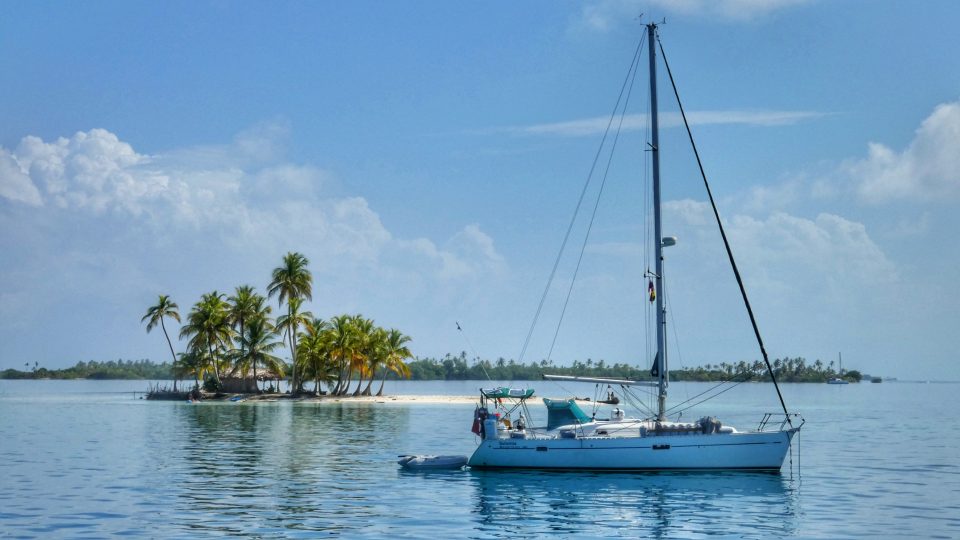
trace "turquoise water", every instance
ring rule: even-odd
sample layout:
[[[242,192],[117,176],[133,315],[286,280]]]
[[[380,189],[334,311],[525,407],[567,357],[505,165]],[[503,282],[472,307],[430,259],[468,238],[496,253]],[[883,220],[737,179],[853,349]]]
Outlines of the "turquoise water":
[[[960,384],[785,385],[787,403],[804,414],[808,422],[782,474],[627,474],[459,471],[427,474],[402,472],[394,461],[399,453],[470,454],[476,441],[469,431],[473,405],[449,404],[172,403],[137,400],[132,392],[146,389],[144,382],[0,381],[0,537],[202,537],[219,536],[292,537],[433,537],[504,538],[549,536],[582,537],[901,537],[960,537],[960,423],[951,418]],[[742,428],[753,427],[763,412],[775,410],[776,399],[769,384],[744,384],[685,418],[710,413]],[[480,383],[387,383],[390,393],[471,394]],[[670,391],[680,401],[708,388],[702,383],[675,383]],[[563,396],[566,392],[548,383],[536,382],[543,395]]]

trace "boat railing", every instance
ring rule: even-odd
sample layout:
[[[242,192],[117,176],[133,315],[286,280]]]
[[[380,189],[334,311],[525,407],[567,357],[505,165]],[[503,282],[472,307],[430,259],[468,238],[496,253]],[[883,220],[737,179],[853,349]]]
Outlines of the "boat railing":
[[[790,429],[799,429],[805,423],[805,419],[798,413],[792,413],[788,415],[783,413],[765,413],[760,422],[756,431],[783,431],[788,425]],[[771,428],[779,422],[776,429]],[[795,419],[799,419],[799,423],[794,422]]]

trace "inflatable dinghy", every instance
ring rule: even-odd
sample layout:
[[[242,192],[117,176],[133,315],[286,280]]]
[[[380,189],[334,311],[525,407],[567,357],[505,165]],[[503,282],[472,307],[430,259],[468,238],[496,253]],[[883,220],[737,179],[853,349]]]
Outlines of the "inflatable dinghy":
[[[434,456],[432,455],[404,455],[398,460],[398,464],[407,469],[412,470],[441,470],[460,469],[465,466],[468,460],[467,456],[449,455]]]

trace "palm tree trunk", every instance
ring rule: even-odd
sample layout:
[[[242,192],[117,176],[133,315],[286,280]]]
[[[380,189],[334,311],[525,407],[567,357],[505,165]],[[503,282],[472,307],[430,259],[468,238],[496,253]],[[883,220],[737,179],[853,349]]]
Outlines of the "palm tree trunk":
[[[339,370],[338,368],[337,382],[335,388],[331,391],[331,395],[340,395],[344,372],[345,365],[342,353],[338,364]]]
[[[353,397],[355,397],[359,396],[361,392],[361,388],[363,381],[363,374],[362,369],[359,373],[359,378],[358,385],[356,389],[353,393]]]
[[[385,369],[383,375],[381,382],[381,384],[377,393],[376,396],[382,396],[384,385],[388,370]]]
[[[240,357],[242,360],[245,356],[245,348],[243,343],[244,329],[244,324],[243,317],[240,317],[239,323],[240,329],[240,338],[241,352]],[[247,368],[248,367],[244,366],[241,376],[245,381],[247,374]],[[243,362],[241,359],[241,363]]]
[[[173,349],[172,344],[165,328],[165,325],[163,321],[163,317],[160,318],[161,326],[163,331],[169,347],[173,358],[173,362],[172,367],[174,368],[173,373],[174,380],[173,385],[173,391],[177,393],[177,386],[176,363],[177,359]]]
[[[256,361],[256,357],[254,356],[252,363],[253,378],[254,388],[256,389],[256,393],[260,394],[260,389],[258,383],[257,374]]]
[[[297,372],[297,365],[296,352],[294,353],[293,357],[294,367],[294,371],[297,375],[295,382],[296,391],[298,394],[303,392],[303,386],[302,373]],[[296,351],[297,345],[296,333],[297,331],[297,325],[294,325],[293,332],[293,342],[294,350]]]
[[[352,365],[351,367],[346,368],[344,382],[343,380],[343,385],[338,395],[346,395],[349,390],[349,387],[352,380],[352,376],[353,372]]]
[[[374,382],[375,378],[375,372],[373,372],[367,385],[363,391],[361,395],[365,396],[369,396],[371,395],[371,391],[372,383]]]
[[[212,363],[214,369],[214,373],[218,388],[222,384],[219,373],[219,368],[217,360],[213,353],[213,348],[208,344],[208,352],[210,356],[210,360]]]

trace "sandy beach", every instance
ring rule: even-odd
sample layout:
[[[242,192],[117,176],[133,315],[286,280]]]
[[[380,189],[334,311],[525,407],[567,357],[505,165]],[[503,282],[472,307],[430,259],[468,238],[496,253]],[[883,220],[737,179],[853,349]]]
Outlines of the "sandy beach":
[[[290,400],[304,402],[327,403],[372,403],[387,404],[391,403],[404,404],[414,403],[423,404],[472,404],[478,401],[477,396],[424,395],[396,395],[374,396],[360,396],[356,397],[348,396],[304,396],[293,398],[279,396],[275,394],[265,394],[263,395],[252,395],[245,397],[243,401],[286,401]],[[222,399],[220,398],[206,398],[211,401]]]

